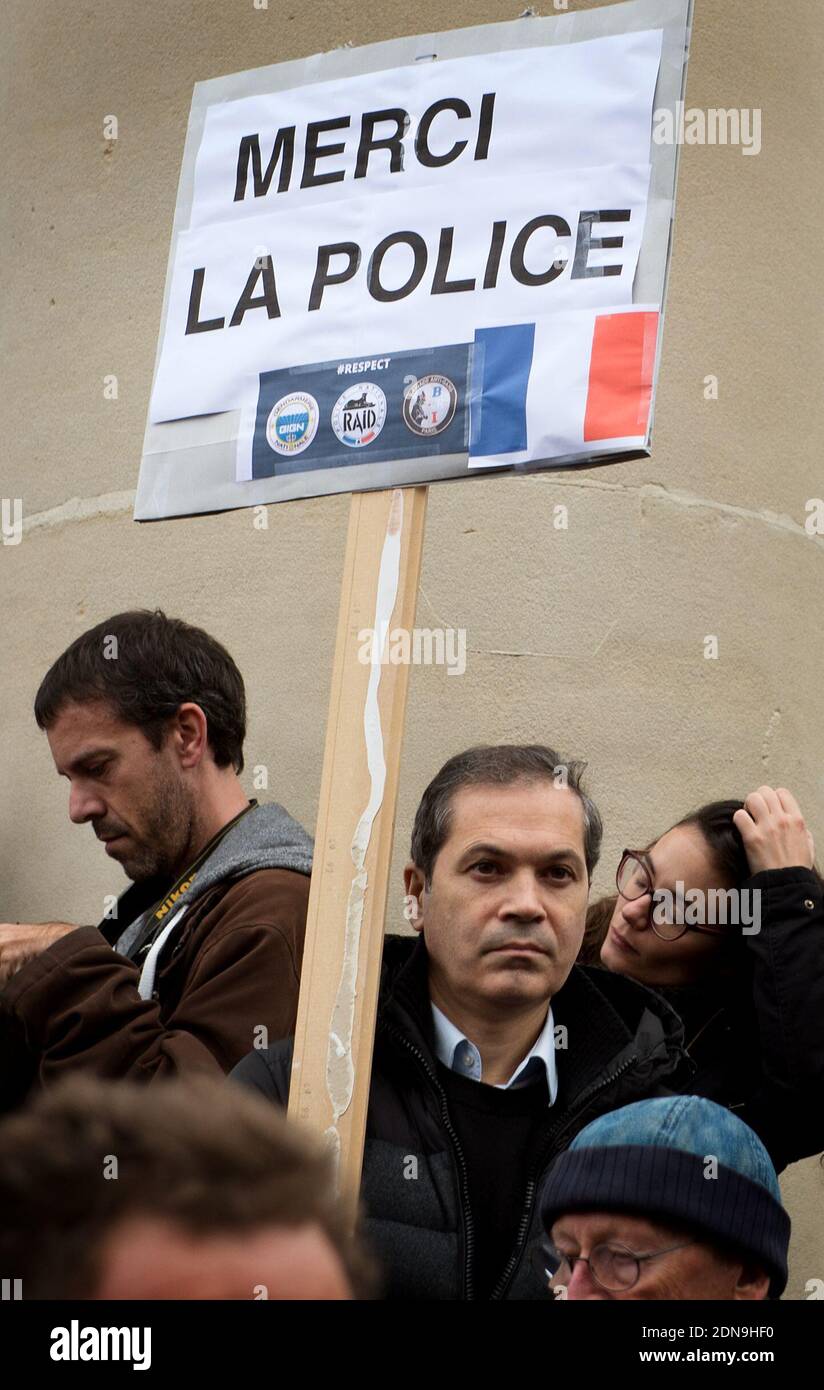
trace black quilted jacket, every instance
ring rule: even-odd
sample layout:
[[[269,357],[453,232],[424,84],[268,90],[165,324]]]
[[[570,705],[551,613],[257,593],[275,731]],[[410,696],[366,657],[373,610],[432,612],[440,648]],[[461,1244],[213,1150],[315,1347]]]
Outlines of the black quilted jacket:
[[[745,888],[761,892],[760,931],[743,937],[738,968],[733,978],[710,980],[685,989],[664,989],[659,992],[684,1020],[688,1068],[678,1089],[706,1097],[732,1110],[759,1135],[779,1172],[788,1164],[824,1149],[824,892],[817,872],[800,867],[759,872],[748,881]]]
[[[383,1267],[385,1294],[391,1298],[452,1300],[473,1298],[473,1232],[465,1162],[437,1076],[427,979],[427,959],[423,938],[388,937],[385,945],[361,1191],[365,1235]],[[566,1047],[556,1049],[558,1097],[548,1113],[527,1185],[516,1239],[492,1296],[497,1299],[537,1299],[548,1297],[531,1265],[528,1252],[541,1234],[535,1198],[551,1160],[585,1124],[602,1112],[668,1090],[683,1059],[681,1020],[663,1000],[637,983],[598,968],[574,966],[568,980],[552,1001],[554,1026],[566,1028]],[[230,1075],[281,1104],[287,1103],[292,1049],[291,1038],[247,1055]]]

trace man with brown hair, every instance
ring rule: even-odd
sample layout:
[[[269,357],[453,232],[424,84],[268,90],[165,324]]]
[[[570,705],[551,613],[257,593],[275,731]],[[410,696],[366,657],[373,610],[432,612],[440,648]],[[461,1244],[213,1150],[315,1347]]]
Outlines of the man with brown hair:
[[[371,1272],[336,1204],[332,1157],[259,1099],[206,1078],[164,1082],[150,1088],[78,1077],[61,1083],[0,1124],[0,1269],[18,1285],[22,1299],[345,1299],[370,1292]]]
[[[248,801],[240,782],[246,721],[243,678],[228,652],[206,632],[156,610],[115,614],[75,640],[48,671],[36,695],[35,717],[48,739],[56,770],[70,783],[69,816],[77,824],[87,823],[133,882],[97,927],[61,923],[0,925],[0,994],[3,1102],[7,1107],[20,1099],[34,1080],[49,1082],[80,1067],[105,1076],[147,1080],[183,1072],[225,1073],[252,1046],[294,1028],[311,864],[311,840],[281,806]]]

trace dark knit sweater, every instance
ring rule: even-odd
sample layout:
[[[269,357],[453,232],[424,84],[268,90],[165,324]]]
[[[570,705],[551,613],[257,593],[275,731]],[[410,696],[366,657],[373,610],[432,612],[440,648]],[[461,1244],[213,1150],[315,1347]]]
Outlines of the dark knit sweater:
[[[549,1094],[545,1075],[530,1085],[506,1091],[461,1075],[437,1062],[438,1079],[446,1095],[449,1113],[466,1161],[470,1204],[475,1232],[474,1277],[477,1298],[488,1299],[504,1269],[515,1241],[524,1201],[528,1173],[534,1154],[533,1144],[549,1114]]]

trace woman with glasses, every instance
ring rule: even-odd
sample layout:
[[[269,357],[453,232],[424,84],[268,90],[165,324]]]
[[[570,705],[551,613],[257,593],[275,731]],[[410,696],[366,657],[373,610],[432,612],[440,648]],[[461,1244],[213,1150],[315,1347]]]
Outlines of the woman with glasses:
[[[824,1148],[824,883],[814,867],[814,845],[797,802],[789,791],[763,786],[743,801],[715,801],[692,813],[644,848],[624,850],[616,876],[617,895],[592,906],[580,960],[628,976],[657,990],[684,1020],[687,1057],[681,1089],[729,1106],[761,1136],[777,1168]]]

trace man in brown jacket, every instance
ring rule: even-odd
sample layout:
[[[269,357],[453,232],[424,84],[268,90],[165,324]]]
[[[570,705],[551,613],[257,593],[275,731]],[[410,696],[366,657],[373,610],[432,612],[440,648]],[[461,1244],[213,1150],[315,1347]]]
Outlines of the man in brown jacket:
[[[312,851],[311,839],[281,806],[248,801],[239,781],[246,721],[243,679],[228,652],[204,631],[155,611],[119,613],[76,639],[46,674],[35,700],[35,718],[47,735],[56,770],[70,782],[69,815],[75,823],[89,822],[111,858],[120,863],[132,883],[97,927],[61,923],[0,925],[0,1104],[6,1108],[21,1100],[34,1082],[46,1083],[81,1068],[109,1077],[154,1078],[194,1072],[226,1073],[247,1051],[294,1030]]]

